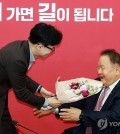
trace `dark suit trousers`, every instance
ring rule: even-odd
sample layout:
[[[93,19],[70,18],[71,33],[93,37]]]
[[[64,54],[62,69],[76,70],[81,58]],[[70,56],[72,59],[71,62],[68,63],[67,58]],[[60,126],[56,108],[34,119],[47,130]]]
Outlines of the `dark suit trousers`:
[[[0,134],[18,134],[18,133],[15,127],[12,123],[12,119],[9,112],[8,107],[7,105],[6,105],[3,112],[2,118],[0,122],[0,127],[1,131],[0,129]]]
[[[64,130],[65,131],[61,134],[85,134],[81,131],[80,126],[74,126],[76,127],[72,127]]]

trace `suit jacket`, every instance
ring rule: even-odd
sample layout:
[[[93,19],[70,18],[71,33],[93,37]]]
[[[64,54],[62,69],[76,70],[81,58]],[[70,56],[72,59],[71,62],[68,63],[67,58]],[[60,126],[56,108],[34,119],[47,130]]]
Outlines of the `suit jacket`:
[[[0,50],[0,121],[2,116],[4,107],[5,107],[5,102],[8,92],[8,90],[12,87],[14,91],[17,98],[35,107],[40,108],[41,108],[45,101],[46,100],[42,97],[36,96],[34,94],[39,85],[38,83],[37,83],[27,76],[27,72],[29,64],[30,56],[30,52],[29,45],[27,41],[16,41],[7,45],[1,49]],[[7,103],[6,104],[7,106]]]
[[[108,97],[101,110],[99,111],[94,111],[95,106],[97,102],[98,98],[100,94],[100,93],[97,94],[89,97],[80,101],[74,102],[75,103],[63,104],[60,108],[60,109],[66,107],[70,107],[70,106],[78,108],[82,110],[83,110],[83,120],[80,121],[80,125],[66,130],[64,131],[68,133],[66,134],[84,134],[86,130],[86,127],[92,127],[92,134],[116,134],[120,133],[120,80],[117,85],[114,88],[111,93]],[[110,125],[110,123],[116,124],[118,125]],[[103,121],[103,123],[102,125],[100,121]]]

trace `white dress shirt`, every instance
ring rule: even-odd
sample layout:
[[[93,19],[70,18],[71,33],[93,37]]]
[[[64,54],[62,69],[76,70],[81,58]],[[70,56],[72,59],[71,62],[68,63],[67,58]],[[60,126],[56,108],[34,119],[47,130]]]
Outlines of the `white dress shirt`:
[[[108,97],[114,88],[120,80],[119,78],[118,80],[111,85],[110,84],[108,91],[107,89],[106,95],[103,100],[102,103],[101,108],[99,109],[101,109]],[[98,97],[100,98],[101,95],[104,90],[104,88],[101,92],[100,96]],[[99,101],[99,99],[97,100]]]
[[[28,70],[29,70],[31,66],[32,66],[35,61],[35,58],[30,47],[29,46],[30,52],[30,58]],[[44,101],[43,107],[47,107],[48,105],[48,99],[45,98],[45,103]],[[40,84],[36,90],[36,92],[37,92],[40,86]]]

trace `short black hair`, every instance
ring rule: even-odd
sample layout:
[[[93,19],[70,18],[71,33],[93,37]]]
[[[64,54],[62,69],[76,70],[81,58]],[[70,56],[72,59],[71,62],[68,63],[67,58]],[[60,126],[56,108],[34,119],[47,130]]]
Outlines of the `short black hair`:
[[[39,23],[37,24],[31,29],[29,37],[30,42],[34,44],[41,43],[45,46],[51,45],[52,46],[58,45],[61,41],[62,40],[62,36],[63,36],[61,31],[58,30],[53,26],[49,24],[43,23]]]
[[[111,62],[114,64],[117,63],[120,67],[120,54],[114,49],[107,49],[101,52],[101,56],[105,55],[109,56]]]

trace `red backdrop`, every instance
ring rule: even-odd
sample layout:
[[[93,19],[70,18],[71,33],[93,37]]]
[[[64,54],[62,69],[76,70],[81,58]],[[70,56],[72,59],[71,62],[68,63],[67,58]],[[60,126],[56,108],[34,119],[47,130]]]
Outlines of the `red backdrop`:
[[[37,1],[26,0],[22,3],[21,0],[2,0],[0,3],[0,47],[1,47],[14,40],[22,40],[27,39],[29,34],[29,30],[37,23],[42,21],[39,14],[38,10],[44,8],[38,4],[47,2],[50,6],[49,10],[46,12],[52,13],[52,11],[56,18],[52,18],[49,22],[43,21],[49,23],[55,26],[62,31],[64,36],[61,45],[57,47],[55,53],[50,56],[44,60],[37,60],[33,67],[32,67],[28,73],[28,75],[41,84],[47,89],[55,93],[55,82],[58,77],[61,76],[61,79],[65,80],[85,76],[83,77],[93,78],[97,77],[96,71],[97,67],[97,61],[101,50],[108,48],[113,48],[120,52],[120,25],[120,7],[119,9],[120,1],[118,0],[115,1],[111,0],[103,0],[99,1],[93,0],[75,0],[74,2],[69,0],[62,1],[56,0],[46,0],[48,1],[40,0],[42,1],[36,0]],[[67,128],[75,125],[75,123],[66,123],[62,121],[55,118],[52,114],[48,116],[43,117],[39,119],[33,116],[32,107],[29,106],[17,100],[12,90],[10,90],[9,95],[9,106],[12,117],[20,123],[25,126],[36,131],[41,134],[49,134],[47,133],[56,134],[60,134],[63,130]],[[21,18],[25,14],[22,14],[21,8],[33,8],[33,16],[28,15],[24,17],[29,19],[29,21]],[[19,127],[17,128],[23,133],[32,134]],[[11,7],[14,12],[11,17]],[[54,2],[56,5],[56,9],[54,9]],[[74,14],[76,9],[78,14]],[[77,15],[76,18],[78,21],[75,20],[75,15]],[[53,4],[53,7],[50,5]]]

